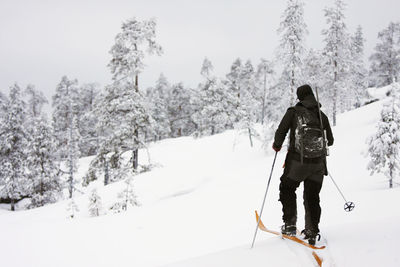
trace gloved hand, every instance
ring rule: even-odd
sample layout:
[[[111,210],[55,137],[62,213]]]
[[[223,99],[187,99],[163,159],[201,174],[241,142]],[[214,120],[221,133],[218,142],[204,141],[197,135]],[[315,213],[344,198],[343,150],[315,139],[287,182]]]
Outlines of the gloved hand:
[[[272,146],[272,147],[274,151],[279,152],[281,149],[281,147],[276,147],[274,143]]]

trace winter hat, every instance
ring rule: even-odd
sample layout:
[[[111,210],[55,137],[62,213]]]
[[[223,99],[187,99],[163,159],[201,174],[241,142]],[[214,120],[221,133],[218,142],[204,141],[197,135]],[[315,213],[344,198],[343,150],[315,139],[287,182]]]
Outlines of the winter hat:
[[[313,95],[314,96],[312,89],[309,85],[305,84],[306,85],[303,85],[297,88],[297,98],[301,101],[302,99],[303,101],[305,97],[309,95]]]

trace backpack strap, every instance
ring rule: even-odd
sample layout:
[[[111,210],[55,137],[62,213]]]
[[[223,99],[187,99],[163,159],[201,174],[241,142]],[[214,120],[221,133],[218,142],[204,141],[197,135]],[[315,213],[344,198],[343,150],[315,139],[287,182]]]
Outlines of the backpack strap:
[[[292,108],[294,108],[296,116],[296,124],[300,123],[299,122],[300,119],[302,121],[300,122],[303,128],[304,122],[302,115],[301,117],[302,112],[302,108],[304,113],[304,107],[300,106],[295,106]],[[303,165],[304,151],[304,147],[303,138],[300,138],[300,160],[302,165]]]

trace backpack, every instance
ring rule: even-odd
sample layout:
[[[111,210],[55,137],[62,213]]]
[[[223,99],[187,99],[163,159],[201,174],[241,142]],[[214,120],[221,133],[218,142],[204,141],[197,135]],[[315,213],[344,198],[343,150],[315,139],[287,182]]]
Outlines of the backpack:
[[[323,142],[324,142],[323,132],[321,131],[321,127],[319,118],[317,114],[306,108],[301,106],[295,106],[296,119],[295,138],[295,151],[301,155],[301,161],[303,164],[303,158],[317,158],[325,155],[324,146]]]

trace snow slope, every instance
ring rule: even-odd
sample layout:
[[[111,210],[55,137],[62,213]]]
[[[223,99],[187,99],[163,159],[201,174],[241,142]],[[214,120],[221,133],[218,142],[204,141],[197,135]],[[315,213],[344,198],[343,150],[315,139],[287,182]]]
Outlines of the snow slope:
[[[273,158],[271,150],[267,155],[258,143],[251,149],[247,135],[239,136],[232,130],[219,135],[197,139],[189,137],[165,140],[150,146],[151,162],[160,165],[155,170],[135,177],[135,187],[141,206],[116,215],[110,213],[94,218],[88,217],[88,194],[83,194],[76,199],[80,211],[75,219],[67,219],[66,201],[33,210],[13,212],[0,209],[0,266],[14,267],[81,266],[166,266],[170,267],[191,266],[315,266],[315,261],[307,248],[259,231],[254,250],[250,246],[256,224],[253,212],[261,206]],[[338,116],[338,125],[334,127],[335,145],[330,151],[329,166],[331,173],[347,198],[356,203],[356,208],[350,214],[343,211],[344,202],[329,177],[325,179],[321,195],[322,209],[321,231],[328,248],[318,253],[324,260],[324,266],[400,266],[400,257],[397,253],[396,241],[400,238],[398,227],[400,220],[397,204],[400,199],[400,188],[388,189],[388,184],[383,176],[377,175],[370,177],[366,167],[368,160],[365,156],[366,147],[365,140],[373,132],[383,103],[377,102]],[[262,218],[265,225],[277,230],[281,224],[281,206],[278,200],[278,189],[285,153],[279,152]],[[124,183],[120,182],[103,187],[100,182],[91,186],[97,186],[105,207],[110,206],[117,193],[123,189]],[[299,219],[298,228],[303,228],[302,188],[298,188]],[[84,173],[90,159],[82,159],[80,174]],[[141,153],[144,163],[149,160]]]

